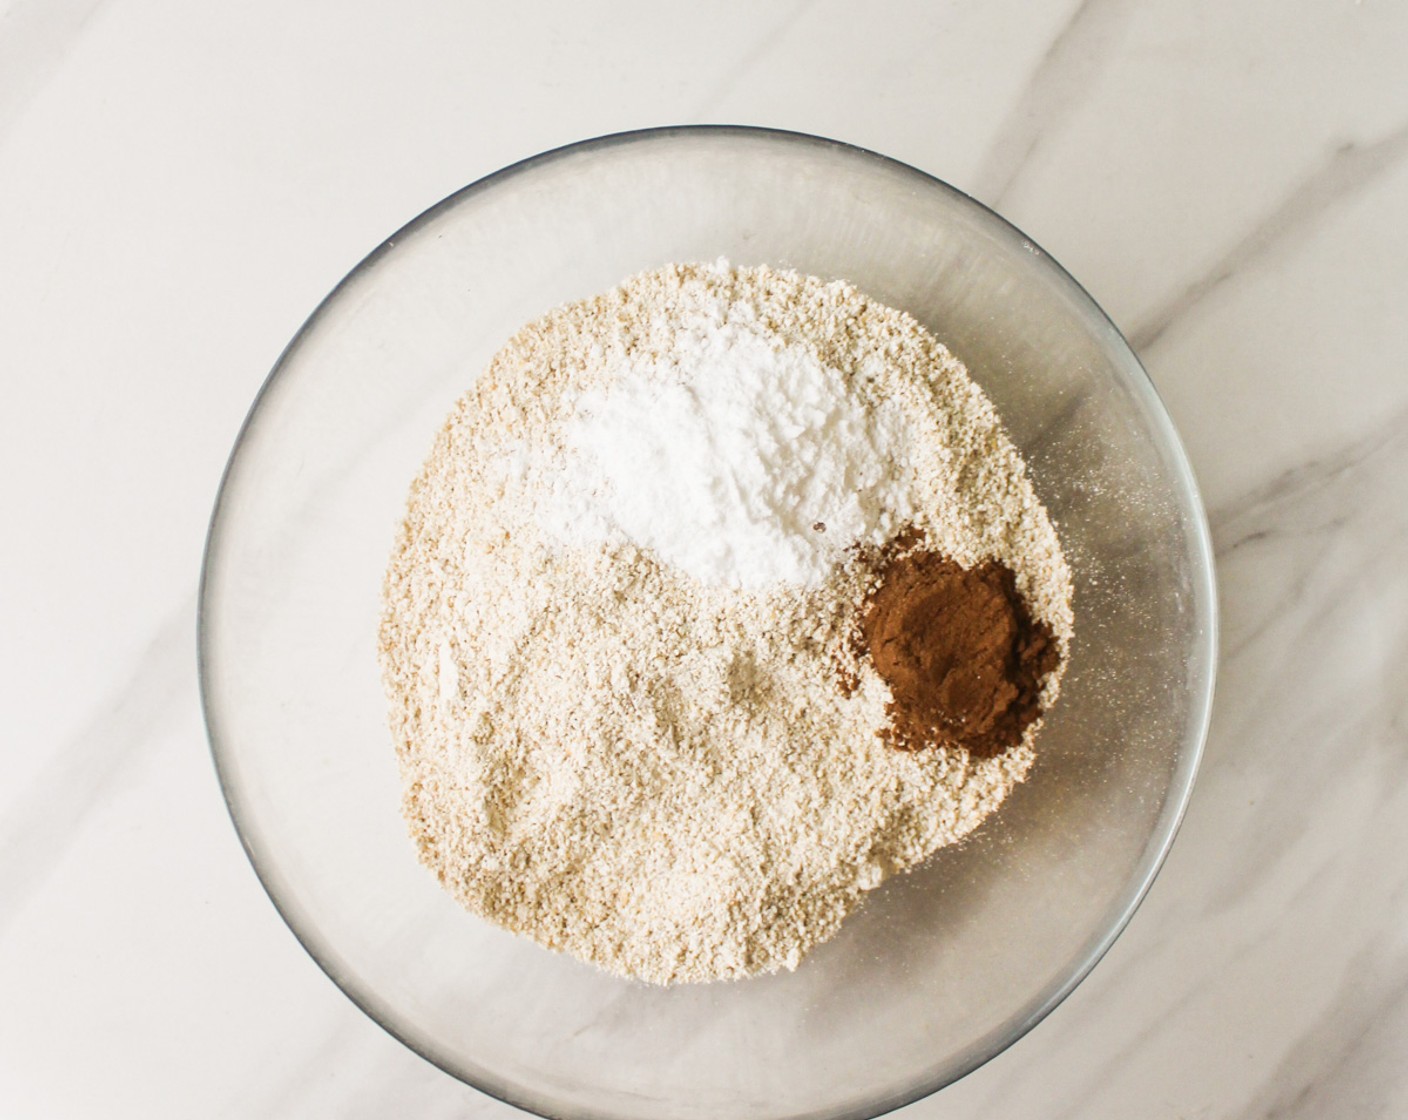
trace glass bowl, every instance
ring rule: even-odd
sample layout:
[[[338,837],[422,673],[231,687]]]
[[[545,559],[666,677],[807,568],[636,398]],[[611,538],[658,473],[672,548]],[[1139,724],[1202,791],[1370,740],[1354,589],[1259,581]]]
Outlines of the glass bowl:
[[[200,675],[209,738],[234,824],[273,902],[312,957],[368,1015],[431,1062],[482,1091],[545,1116],[593,1118],[870,1118],[956,1080],[1017,1040],[1073,989],[1123,929],[1165,857],[1189,795],[1207,726],[1215,668],[1215,599],[1208,533],[1190,469],[1168,417],[1129,345],[1081,287],[1017,229],[943,182],[875,154],[815,137],[744,128],[659,129],[591,140],[526,160],[467,187],[419,216],[368,256],[311,315],[268,377],[237,440],[212,515],[200,600]],[[850,280],[875,298],[913,313],[961,358],[998,408],[1060,530],[1075,575],[1077,639],[1062,695],[1040,739],[1034,774],[972,838],[885,885],[793,974],[667,990],[621,980],[512,936],[464,912],[419,864],[398,812],[399,782],[375,653],[379,588],[410,483],[448,409],[516,327],[554,305],[605,290],[643,268],[722,257]]]

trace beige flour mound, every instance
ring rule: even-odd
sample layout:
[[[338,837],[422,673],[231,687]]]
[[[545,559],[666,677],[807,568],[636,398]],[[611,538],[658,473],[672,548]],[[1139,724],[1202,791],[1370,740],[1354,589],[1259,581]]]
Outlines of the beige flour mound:
[[[519,331],[455,408],[414,486],[385,584],[380,652],[404,786],[403,808],[423,861],[467,908],[503,926],[616,973],[659,983],[735,978],[796,966],[808,950],[832,935],[869,889],[972,831],[1030,771],[1037,723],[1006,754],[979,760],[956,748],[898,751],[882,740],[889,690],[851,641],[871,567],[856,550],[819,586],[744,590],[707,584],[627,543],[565,546],[542,529],[541,500],[565,454],[563,435],[578,393],[608,385],[633,355],[668,352],[681,315],[743,307],[783,343],[804,346],[846,376],[849,390],[869,408],[897,404],[917,438],[908,466],[916,526],[934,547],[967,566],[994,559],[1012,569],[1034,620],[1048,624],[1064,652],[1071,636],[1070,577],[1055,533],[989,403],[955,358],[906,314],[873,302],[848,285],[769,269],[671,266],[633,278],[618,290],[557,309]],[[1047,707],[1059,688],[1060,668],[1044,684]],[[844,696],[838,673],[860,682]]]

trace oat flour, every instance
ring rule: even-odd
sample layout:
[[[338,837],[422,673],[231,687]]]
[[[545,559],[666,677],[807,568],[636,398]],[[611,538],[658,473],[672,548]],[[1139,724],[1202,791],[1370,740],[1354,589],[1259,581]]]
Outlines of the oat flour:
[[[973,830],[1030,771],[1038,722],[1005,754],[981,759],[953,746],[901,752],[884,741],[889,690],[853,642],[861,601],[873,580],[872,549],[907,525],[966,568],[991,559],[1011,568],[1030,614],[1069,647],[1071,580],[1053,528],[991,406],[957,360],[910,316],[869,300],[850,285],[770,269],[680,265],[640,275],[608,293],[554,310],[516,333],[452,412],[415,484],[385,583],[380,651],[404,787],[403,808],[423,861],[465,906],[497,923],[619,974],[661,983],[741,977],[796,966],[806,951],[831,936],[868,890]],[[756,396],[779,422],[774,449],[760,419],[743,406]],[[1060,667],[1045,679],[1045,706],[1059,689]],[[776,392],[777,364],[786,365],[792,391]],[[714,395],[708,377],[733,377],[737,384]]]

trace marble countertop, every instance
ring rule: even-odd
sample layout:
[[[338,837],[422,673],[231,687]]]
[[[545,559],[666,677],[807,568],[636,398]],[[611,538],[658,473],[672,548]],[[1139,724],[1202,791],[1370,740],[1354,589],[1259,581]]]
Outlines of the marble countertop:
[[[166,0],[0,0],[0,490],[4,519],[0,605],[0,1117],[509,1117],[518,1114],[439,1073],[368,1021],[312,964],[267,901],[229,824],[206,748],[195,682],[194,601],[206,519],[233,436],[265,373],[312,306],[382,236],[457,187],[520,157],[586,136],[654,124],[713,121],[774,125],[846,139],[910,162],[969,191],[1023,227],[1084,283],[1134,341],[1187,443],[1216,533],[1223,616],[1221,681],[1205,763],[1182,833],[1149,898],[1107,958],[1055,1013],[987,1067],[902,1113],[905,1117],[1280,1120],[1408,1115],[1408,304],[1408,6],[1388,0],[1255,3],[1250,0],[994,0],[988,3],[546,3],[322,2],[197,5]]]

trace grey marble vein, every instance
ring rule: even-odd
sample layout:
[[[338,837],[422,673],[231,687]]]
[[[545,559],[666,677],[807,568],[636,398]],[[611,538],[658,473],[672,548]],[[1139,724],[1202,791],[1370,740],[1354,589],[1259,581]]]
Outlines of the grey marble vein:
[[[703,122],[711,112],[715,110],[756,66],[783,41],[794,26],[816,2],[816,0],[802,0],[792,7],[731,66],[727,69],[699,101],[690,119]]]
[[[1293,1049],[1266,1079],[1264,1089],[1242,1114],[1245,1120],[1318,1120],[1333,1116],[1392,1117],[1394,1075],[1402,1063],[1401,1048],[1393,1041],[1408,1039],[1408,979],[1403,960],[1378,945],[1359,951],[1348,964],[1339,992]]]
[[[1211,877],[1205,897],[1214,909],[1236,906],[1250,869],[1267,869],[1279,858],[1304,819],[1285,810],[1288,804],[1314,805],[1317,792],[1346,758],[1372,760],[1393,769],[1403,764],[1403,744],[1384,734],[1382,724],[1402,720],[1408,697],[1386,679],[1375,703],[1357,703],[1355,693],[1387,650],[1349,640],[1376,602],[1402,593],[1408,573],[1408,510],[1401,497],[1408,474],[1408,413],[1400,412],[1338,452],[1289,472],[1235,502],[1214,519],[1224,603],[1224,645],[1220,686],[1223,697],[1214,727],[1222,738],[1244,742],[1243,755],[1259,759],[1277,747],[1297,750],[1296,764],[1277,772],[1277,801],[1251,813],[1239,839],[1237,871]],[[1401,622],[1389,625],[1381,639],[1408,648]],[[1205,776],[1217,781],[1222,761],[1214,740]],[[1302,693],[1293,682],[1319,680],[1316,690]],[[1331,673],[1323,665],[1329,649],[1336,650]],[[1392,656],[1382,666],[1391,672]]]
[[[1150,1019],[1123,1039],[1119,1045],[1101,1054],[1095,1063],[1088,1063],[1081,1090],[1072,1094],[1068,1103],[1058,1111],[1053,1111],[1048,1120],[1080,1120],[1089,1110],[1090,1097],[1120,1068],[1143,1049],[1149,1046],[1160,1033],[1166,1030],[1170,1019],[1185,1010],[1203,993],[1200,984],[1188,983],[1172,1002],[1162,1006],[1160,1015]],[[1225,961],[1226,967],[1233,968],[1257,950],[1255,943],[1242,946]],[[1147,968],[1147,962],[1135,965],[1136,969]]]
[[[248,1082],[252,1090],[245,1100],[232,1101],[227,1115],[233,1118],[260,1116],[291,1116],[308,1114],[310,1098],[318,1092],[317,1071],[331,1068],[346,1069],[357,1039],[365,1029],[360,1010],[347,1003],[337,1019],[325,1032],[315,1036],[310,1046],[276,1073],[265,1064],[249,1070]]]
[[[1112,56],[1111,46],[1118,40],[1131,7],[1124,0],[1081,0],[1037,63],[1016,102],[991,141],[972,182],[970,191],[989,205],[999,208],[1008,198],[1033,154],[1086,97],[1097,76]]]
[[[1210,295],[1238,275],[1260,264],[1275,252],[1313,232],[1322,218],[1348,197],[1360,191],[1396,165],[1408,152],[1408,121],[1376,141],[1365,144],[1351,141],[1337,145],[1295,186],[1207,269],[1143,318],[1129,334],[1131,345],[1140,353],[1154,346],[1174,324],[1203,304]]]
[[[8,132],[33,96],[41,89],[74,48],[103,0],[22,0],[0,12],[0,139]]]
[[[1300,601],[1308,582],[1351,521],[1367,517],[1365,532],[1393,534],[1398,530],[1390,510],[1367,509],[1353,499],[1373,490],[1382,479],[1408,479],[1408,409],[1400,409],[1360,437],[1327,455],[1319,456],[1285,470],[1267,482],[1211,512],[1210,519],[1219,563],[1225,566],[1240,558],[1238,554],[1259,547],[1289,549],[1295,560],[1284,598],[1275,611],[1253,619],[1240,618],[1237,609],[1245,604],[1233,602],[1226,621],[1222,655],[1223,664],[1232,664],[1282,617],[1281,607]]]
[[[108,800],[116,783],[191,694],[194,662],[194,595],[193,591],[163,620],[137,659],[127,679],[97,706],[81,731],[57,748],[24,797],[0,821],[0,937],[27,901],[44,883],[63,858],[88,814]]]
[[[1217,550],[1220,557],[1268,533],[1270,529],[1254,526],[1254,519],[1281,503],[1297,501],[1307,493],[1323,489],[1402,439],[1408,429],[1408,407],[1398,409],[1357,439],[1347,442],[1331,453],[1319,455],[1284,469],[1273,478],[1245,493],[1210,510],[1209,521],[1217,542]]]
[[[1066,1120],[1097,1113],[1126,1069],[1180,1047],[1190,1034],[1215,1037],[1239,984],[1272,1010],[1277,991],[1245,981],[1265,969],[1268,954],[1300,960],[1334,950],[1321,931],[1301,933],[1296,915],[1324,908],[1326,899],[1372,896],[1379,874],[1352,844],[1336,845],[1322,798],[1344,773],[1377,773],[1376,791],[1359,807],[1370,835],[1389,837],[1401,814],[1408,757],[1402,728],[1408,717],[1408,671],[1380,680],[1378,669],[1408,664],[1408,627],[1393,613],[1381,623],[1381,645],[1356,650],[1362,620],[1380,599],[1395,603],[1408,588],[1408,506],[1400,497],[1408,474],[1408,409],[1399,409],[1357,437],[1303,462],[1219,506],[1212,516],[1223,589],[1225,643],[1213,732],[1194,802],[1172,860],[1176,885],[1161,877],[1139,922],[1140,953],[1101,964],[1096,997],[1115,1018],[1144,984],[1159,992],[1157,1006],[1131,1031],[1095,1056],[1067,1041],[1080,1075],[1053,1095],[1047,1115]],[[1388,1116],[1397,1056],[1388,1040],[1401,1036],[1408,1011],[1403,952],[1394,926],[1358,939],[1363,949],[1344,966],[1337,991],[1276,1066],[1256,1098],[1212,1115],[1250,1120],[1309,1120],[1330,1115]],[[1018,1115],[1031,1087],[1018,1082],[996,1087],[982,1102],[989,1114]],[[1389,881],[1389,910],[1403,912],[1405,890]],[[1189,938],[1201,939],[1203,953],[1188,956]],[[1365,686],[1375,689],[1373,703],[1356,699]],[[1297,849],[1308,832],[1315,837],[1308,852]],[[1178,983],[1158,984],[1160,973],[1178,977]],[[1207,937],[1215,928],[1227,931],[1226,940]],[[1362,1111],[1334,1113],[1350,1101]],[[1358,930],[1355,917],[1346,914],[1346,930]]]

